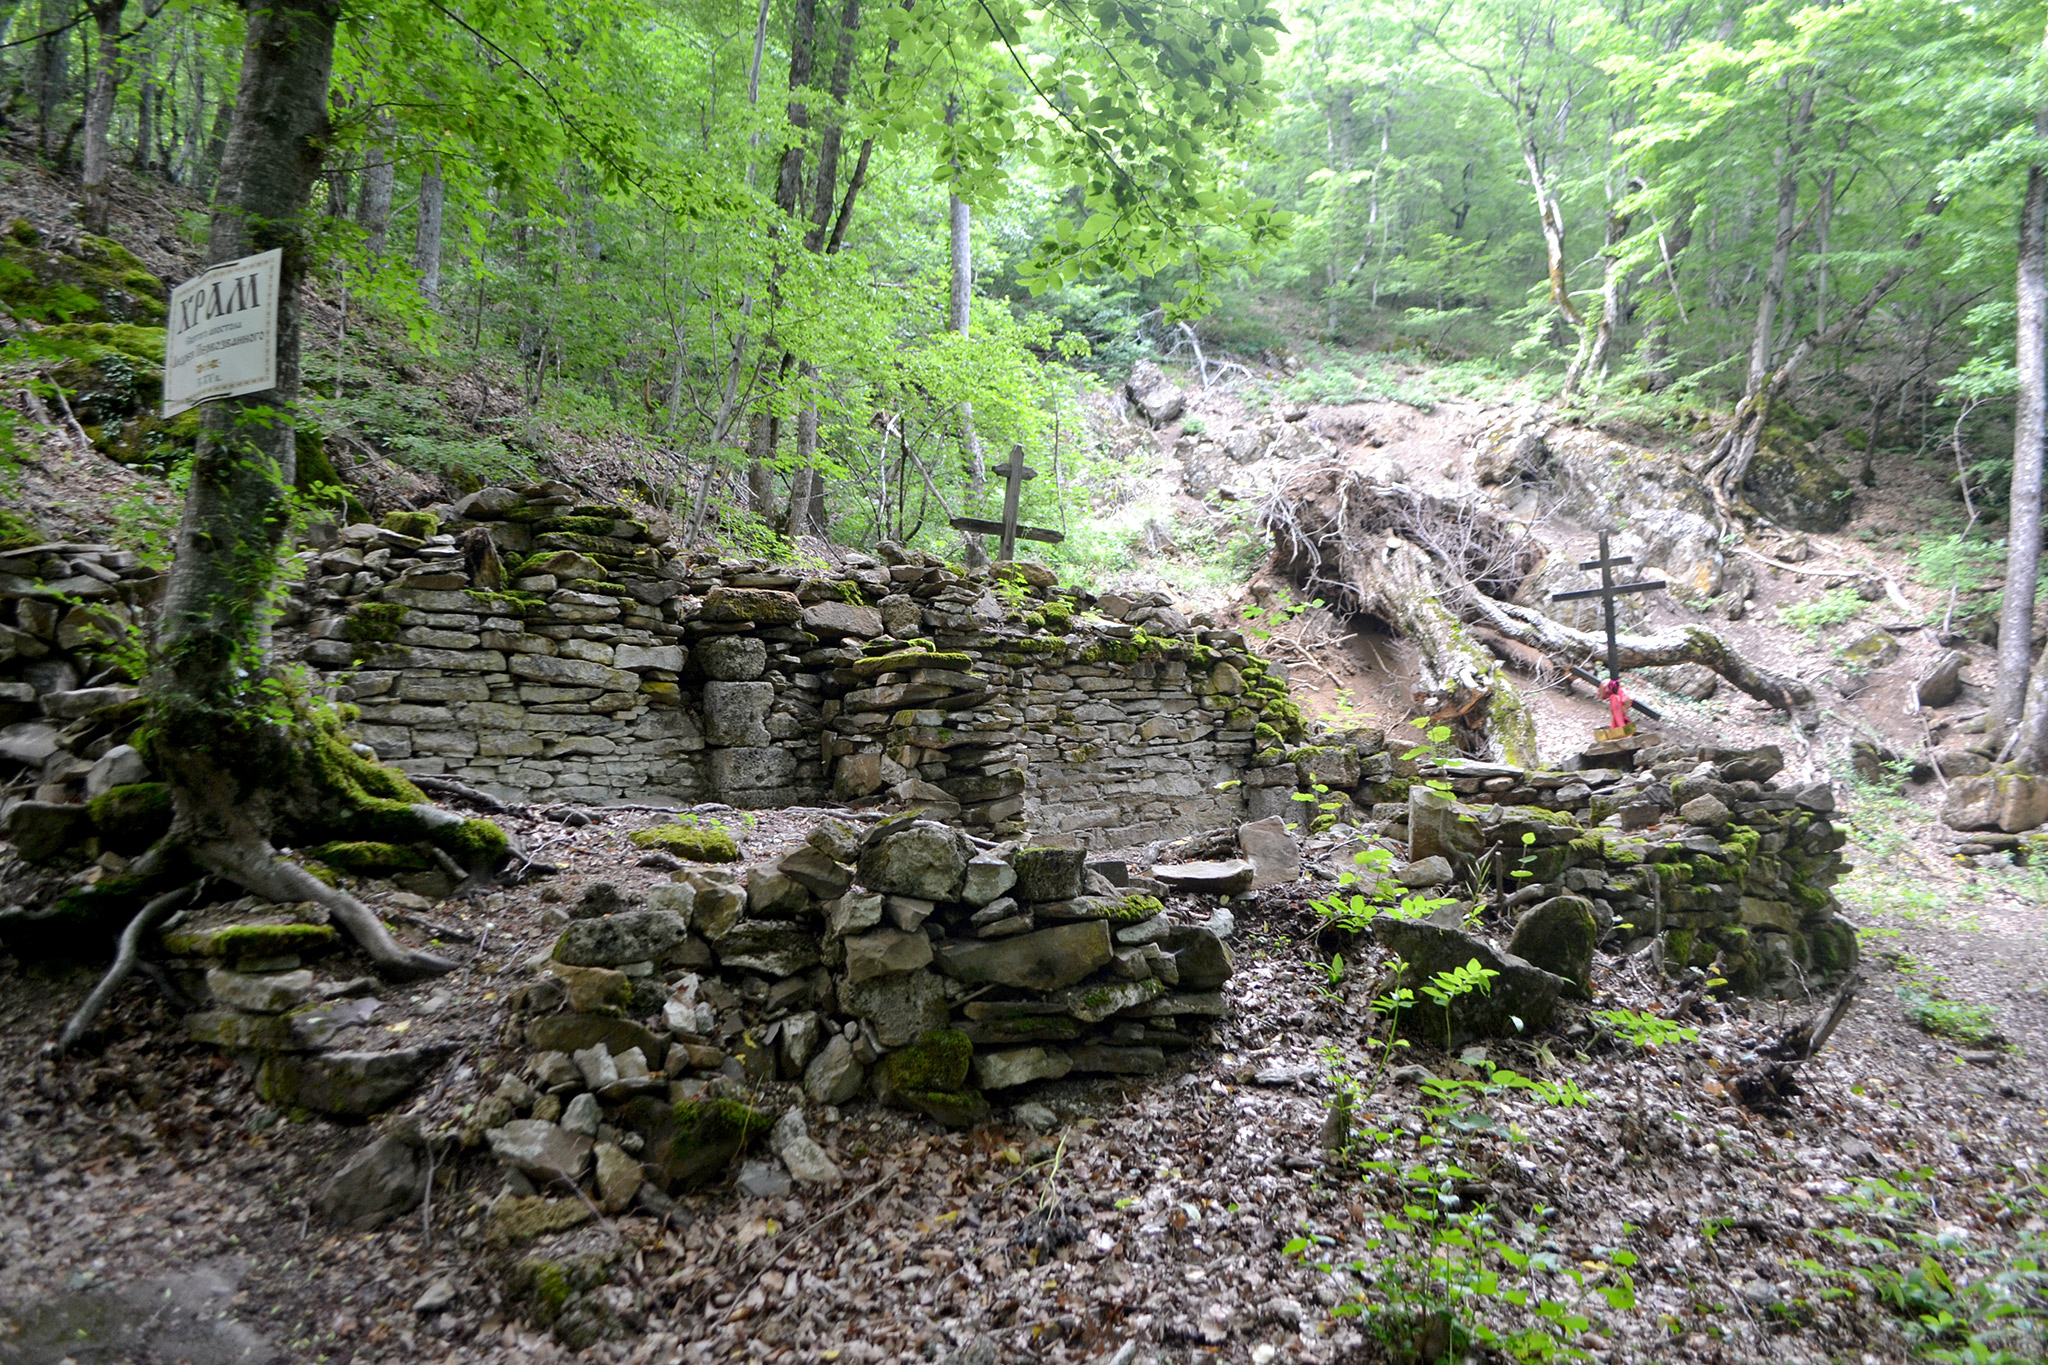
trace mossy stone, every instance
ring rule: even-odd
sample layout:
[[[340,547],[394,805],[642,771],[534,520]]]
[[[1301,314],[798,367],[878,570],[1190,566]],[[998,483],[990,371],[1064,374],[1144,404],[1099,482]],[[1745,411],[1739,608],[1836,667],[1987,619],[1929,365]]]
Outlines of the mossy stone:
[[[692,826],[676,823],[634,832],[629,837],[637,847],[659,850],[689,861],[716,863],[737,862],[741,855],[737,842],[728,830],[718,825]]]
[[[164,950],[169,956],[214,959],[227,962],[317,956],[340,946],[339,932],[330,925],[294,923],[254,923],[174,930],[160,936]]]
[[[418,511],[393,511],[385,515],[379,523],[383,528],[422,540],[438,534],[440,525],[438,516],[430,512]]]
[[[974,660],[968,654],[925,650],[900,650],[862,658],[849,665],[849,670],[860,680],[871,680],[887,673],[923,669],[940,669],[966,672],[971,670]]]
[[[878,1088],[908,1091],[953,1091],[964,1087],[969,1071],[974,1046],[965,1033],[954,1029],[929,1030],[908,1046],[884,1056],[877,1065],[876,1076]]]
[[[174,813],[172,792],[167,783],[143,782],[117,786],[87,804],[87,810],[104,849],[130,856],[145,851],[168,832]]]
[[[659,1174],[660,1183],[670,1192],[699,1187],[716,1179],[743,1150],[773,1127],[772,1117],[737,1101],[726,1099],[685,1100],[669,1105],[648,1096],[630,1102],[620,1111],[620,1124],[641,1133],[647,1141],[641,1157]]]

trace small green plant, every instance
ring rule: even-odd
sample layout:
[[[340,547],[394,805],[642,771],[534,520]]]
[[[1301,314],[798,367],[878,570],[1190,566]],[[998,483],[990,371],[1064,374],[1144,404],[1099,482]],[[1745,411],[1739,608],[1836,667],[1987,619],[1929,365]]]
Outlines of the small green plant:
[[[1855,1284],[1904,1323],[1905,1333],[1924,1359],[1947,1365],[2032,1365],[2048,1357],[2048,1238],[2040,1231],[2046,1190],[2038,1181],[2008,1170],[2009,1180],[1989,1182],[2012,1192],[1990,1195],[1990,1202],[2004,1206],[1997,1216],[2023,1229],[2010,1246],[1972,1240],[1950,1228],[1927,1229],[1926,1222],[1939,1214],[1948,1217],[1931,1169],[1919,1167],[1884,1176],[1860,1176],[1849,1194],[1831,1196],[1849,1224],[1821,1233],[1843,1251],[1829,1260],[1805,1259],[1794,1263],[1819,1281]]]
[[[1206,424],[1200,416],[1191,415],[1184,418],[1181,423],[1182,434],[1195,435],[1201,434],[1206,431]]]
[[[1278,603],[1265,606],[1249,605],[1241,609],[1240,615],[1245,622],[1246,632],[1261,641],[1272,639],[1274,628],[1283,625],[1301,612],[1324,606],[1323,600],[1319,598],[1306,603]]]
[[[1823,631],[1844,624],[1860,615],[1869,606],[1851,587],[1840,587],[1825,592],[1805,602],[1778,606],[1777,612],[1781,622],[1803,632],[1810,643],[1818,643]]]
[[[1942,996],[1932,983],[1942,978],[1922,978],[1927,984],[1912,984],[1900,988],[1899,995],[1908,1018],[1924,1032],[1969,1045],[1978,1046],[2000,1041],[1995,1026],[1995,1013],[1990,1007],[1963,1003]]]
[[[1695,1041],[1699,1036],[1699,1030],[1656,1015],[1625,1009],[1594,1010],[1589,1017],[1606,1026],[1620,1039],[1636,1047],[1653,1048],[1673,1043]]]
[[[1488,1154],[1523,1136],[1496,1113],[1495,1101],[1509,1090],[1527,1091],[1547,1104],[1577,1107],[1591,1098],[1575,1084],[1530,1078],[1494,1064],[1475,1047],[1459,1057],[1463,1074],[1425,1079],[1420,1133],[1402,1128],[1389,1116],[1364,1112],[1375,1086],[1353,1078],[1333,1049],[1324,1049],[1336,1095],[1324,1139],[1371,1188],[1391,1190],[1398,1207],[1367,1214],[1379,1233],[1366,1239],[1373,1256],[1345,1268],[1372,1290],[1355,1289],[1332,1306],[1333,1317],[1355,1318],[1397,1358],[1435,1362],[1460,1359],[1477,1351],[1520,1362],[1588,1358],[1576,1340],[1595,1325],[1589,1309],[1598,1301],[1619,1312],[1634,1307],[1633,1253],[1623,1246],[1596,1247],[1593,1260],[1569,1258],[1557,1250],[1542,1225],[1553,1213],[1539,1204],[1527,1218],[1514,1218],[1486,1202]],[[1445,1007],[1462,995],[1489,990],[1494,973],[1474,960],[1421,982],[1420,993]],[[1382,995],[1375,1007],[1390,1023],[1385,1038],[1373,1038],[1383,1067],[1399,1045],[1390,1020],[1415,1002],[1417,990],[1403,987]],[[1333,1240],[1306,1226],[1282,1251],[1334,1275],[1338,1267],[1315,1257]]]

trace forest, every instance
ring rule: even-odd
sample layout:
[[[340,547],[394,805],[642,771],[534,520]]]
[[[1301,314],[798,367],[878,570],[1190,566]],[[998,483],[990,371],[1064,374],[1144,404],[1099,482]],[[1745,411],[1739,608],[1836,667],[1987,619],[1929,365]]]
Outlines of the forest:
[[[0,0],[0,1085],[0,1359],[1083,1362],[2032,1362],[2048,1351],[2048,937],[2048,563],[2048,3],[2034,0],[640,0]]]
[[[1539,378],[1535,392],[1592,413],[1684,429],[1765,390],[1858,433],[1861,449],[1959,442],[1971,479],[1995,507],[2011,470],[2015,257],[2033,142],[2037,14],[2026,5],[1464,3],[964,8],[614,5],[589,29],[538,6],[399,6],[341,13],[309,264],[335,324],[308,341],[309,408],[411,464],[472,480],[531,459],[520,432],[413,411],[375,380],[404,358],[512,388],[522,423],[549,422],[622,454],[617,470],[654,503],[757,534],[950,538],[944,515],[980,498],[985,449],[1066,450],[1081,484],[1088,456],[1072,406],[1087,377],[1193,347],[1314,364],[1320,346],[1351,347]],[[12,5],[4,21],[8,119],[52,165],[77,169],[83,226],[103,226],[115,178],[188,190],[169,235],[190,241],[222,156],[238,81],[244,21],[229,5],[75,6]]]

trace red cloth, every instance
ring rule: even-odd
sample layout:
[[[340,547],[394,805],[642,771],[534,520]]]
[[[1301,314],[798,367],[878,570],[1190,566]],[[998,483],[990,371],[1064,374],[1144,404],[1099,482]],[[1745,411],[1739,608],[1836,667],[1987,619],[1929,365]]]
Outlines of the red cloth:
[[[1599,695],[1609,702],[1613,728],[1624,728],[1628,722],[1627,717],[1632,700],[1622,687],[1618,679],[1611,678],[1600,685]]]

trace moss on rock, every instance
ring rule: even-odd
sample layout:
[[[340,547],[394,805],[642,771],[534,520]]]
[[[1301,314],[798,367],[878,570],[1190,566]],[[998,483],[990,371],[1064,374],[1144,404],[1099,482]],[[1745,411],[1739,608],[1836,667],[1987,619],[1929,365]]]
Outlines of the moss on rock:
[[[385,514],[379,524],[384,528],[408,536],[423,540],[438,533],[440,527],[439,518],[431,512],[417,511],[395,511]]]
[[[306,850],[308,856],[340,871],[359,876],[387,878],[398,873],[426,871],[435,865],[428,857],[415,849],[404,845],[371,841],[337,841]]]
[[[674,823],[632,833],[629,837],[637,847],[659,850],[689,861],[724,863],[736,862],[741,856],[737,843],[729,831],[719,825],[692,826]]]
[[[145,850],[168,832],[174,815],[173,799],[170,787],[162,782],[145,782],[117,786],[87,804],[87,810],[103,847],[108,850],[130,856]]]
[[[877,1065],[876,1075],[878,1087],[909,1091],[955,1091],[965,1085],[974,1047],[965,1033],[952,1028],[927,1031],[911,1044],[882,1058]]]
[[[236,961],[315,956],[339,947],[339,932],[329,925],[276,922],[225,925],[168,931],[160,937],[164,950],[170,956]]]

